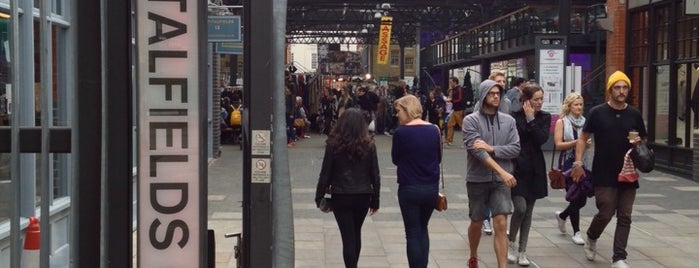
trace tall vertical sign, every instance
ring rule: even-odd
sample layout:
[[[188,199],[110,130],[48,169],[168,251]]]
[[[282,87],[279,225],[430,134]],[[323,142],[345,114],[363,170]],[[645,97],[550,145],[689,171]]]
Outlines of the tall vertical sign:
[[[200,115],[202,106],[200,94],[201,85],[200,64],[200,21],[202,5],[196,0],[137,0],[137,56],[138,84],[137,88],[138,118],[138,267],[202,267],[202,254],[202,230],[206,223],[201,220],[202,174],[203,167],[200,160],[202,156],[201,135]]]
[[[382,64],[384,65],[388,63],[390,48],[391,35],[392,21],[392,17],[384,16],[381,18],[381,22],[379,34],[378,48],[377,57],[377,64]]]
[[[563,100],[565,96],[564,88],[565,68],[567,53],[567,39],[565,36],[545,35],[535,37],[535,54],[538,77],[538,83],[544,91],[542,110],[549,112],[552,116],[550,130],[552,133],[558,118],[558,114],[561,110]]]
[[[566,61],[566,38],[563,36],[550,36],[537,36],[535,45],[536,51],[536,60],[538,72],[538,82],[544,91],[544,102],[542,110],[555,114],[560,111],[564,95],[564,81],[565,75],[564,73]]]

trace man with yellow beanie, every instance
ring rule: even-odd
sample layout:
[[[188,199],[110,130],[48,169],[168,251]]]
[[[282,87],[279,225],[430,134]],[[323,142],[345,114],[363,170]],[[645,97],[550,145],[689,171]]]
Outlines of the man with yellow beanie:
[[[590,111],[576,146],[576,154],[571,175],[574,181],[578,182],[583,175],[582,162],[586,147],[586,141],[594,133],[595,148],[598,148],[593,158],[592,179],[595,191],[596,204],[599,209],[589,226],[584,247],[586,258],[593,262],[596,254],[596,244],[598,239],[611,219],[616,213],[617,221],[613,244],[612,267],[630,267],[626,261],[627,255],[626,248],[630,230],[632,208],[635,198],[636,190],[639,186],[638,181],[632,182],[619,182],[618,175],[622,169],[625,155],[628,150],[642,141],[647,135],[646,129],[641,113],[635,108],[626,103],[631,86],[630,79],[622,71],[616,71],[608,79],[606,91],[608,102],[593,107]]]

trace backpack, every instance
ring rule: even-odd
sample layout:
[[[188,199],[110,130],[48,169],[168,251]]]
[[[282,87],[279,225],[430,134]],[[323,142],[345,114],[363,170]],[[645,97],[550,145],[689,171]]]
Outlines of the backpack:
[[[230,116],[230,126],[240,126],[242,121],[242,116],[240,110],[241,106],[240,105],[237,107],[233,107],[231,104],[232,110]]]

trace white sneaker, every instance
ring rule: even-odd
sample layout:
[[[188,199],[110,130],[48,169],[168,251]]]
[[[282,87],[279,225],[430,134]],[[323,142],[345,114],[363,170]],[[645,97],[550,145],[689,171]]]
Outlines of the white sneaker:
[[[484,220],[483,223],[482,227],[482,231],[487,235],[492,235],[493,233],[492,227],[489,220]]]
[[[572,236],[572,240],[574,244],[579,245],[584,245],[585,242],[579,230],[578,232],[574,232],[576,233]]]
[[[584,247],[585,255],[588,261],[594,261],[594,259],[596,255],[596,240],[591,239],[588,237],[585,242]]]
[[[518,258],[517,253],[515,250],[514,242],[510,241],[508,241],[508,247],[507,258],[509,263],[514,263],[516,262]]]
[[[630,268],[630,265],[624,260],[619,260],[613,263],[612,263],[611,267],[614,268]]]
[[[566,220],[560,218],[561,211],[556,211],[555,213],[555,217],[557,221],[558,225],[558,228],[562,234],[565,234],[566,232],[566,228],[565,226]]]
[[[518,264],[521,266],[528,266],[530,265],[530,261],[529,261],[525,252],[520,252],[519,255],[518,260]]]

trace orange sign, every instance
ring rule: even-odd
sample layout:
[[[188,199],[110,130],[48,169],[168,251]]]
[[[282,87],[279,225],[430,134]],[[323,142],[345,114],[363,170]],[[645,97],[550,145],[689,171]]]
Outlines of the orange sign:
[[[384,65],[388,63],[389,54],[390,50],[391,30],[392,24],[392,17],[385,16],[381,18],[381,22],[379,34],[378,48],[377,59],[377,64],[384,64]]]

